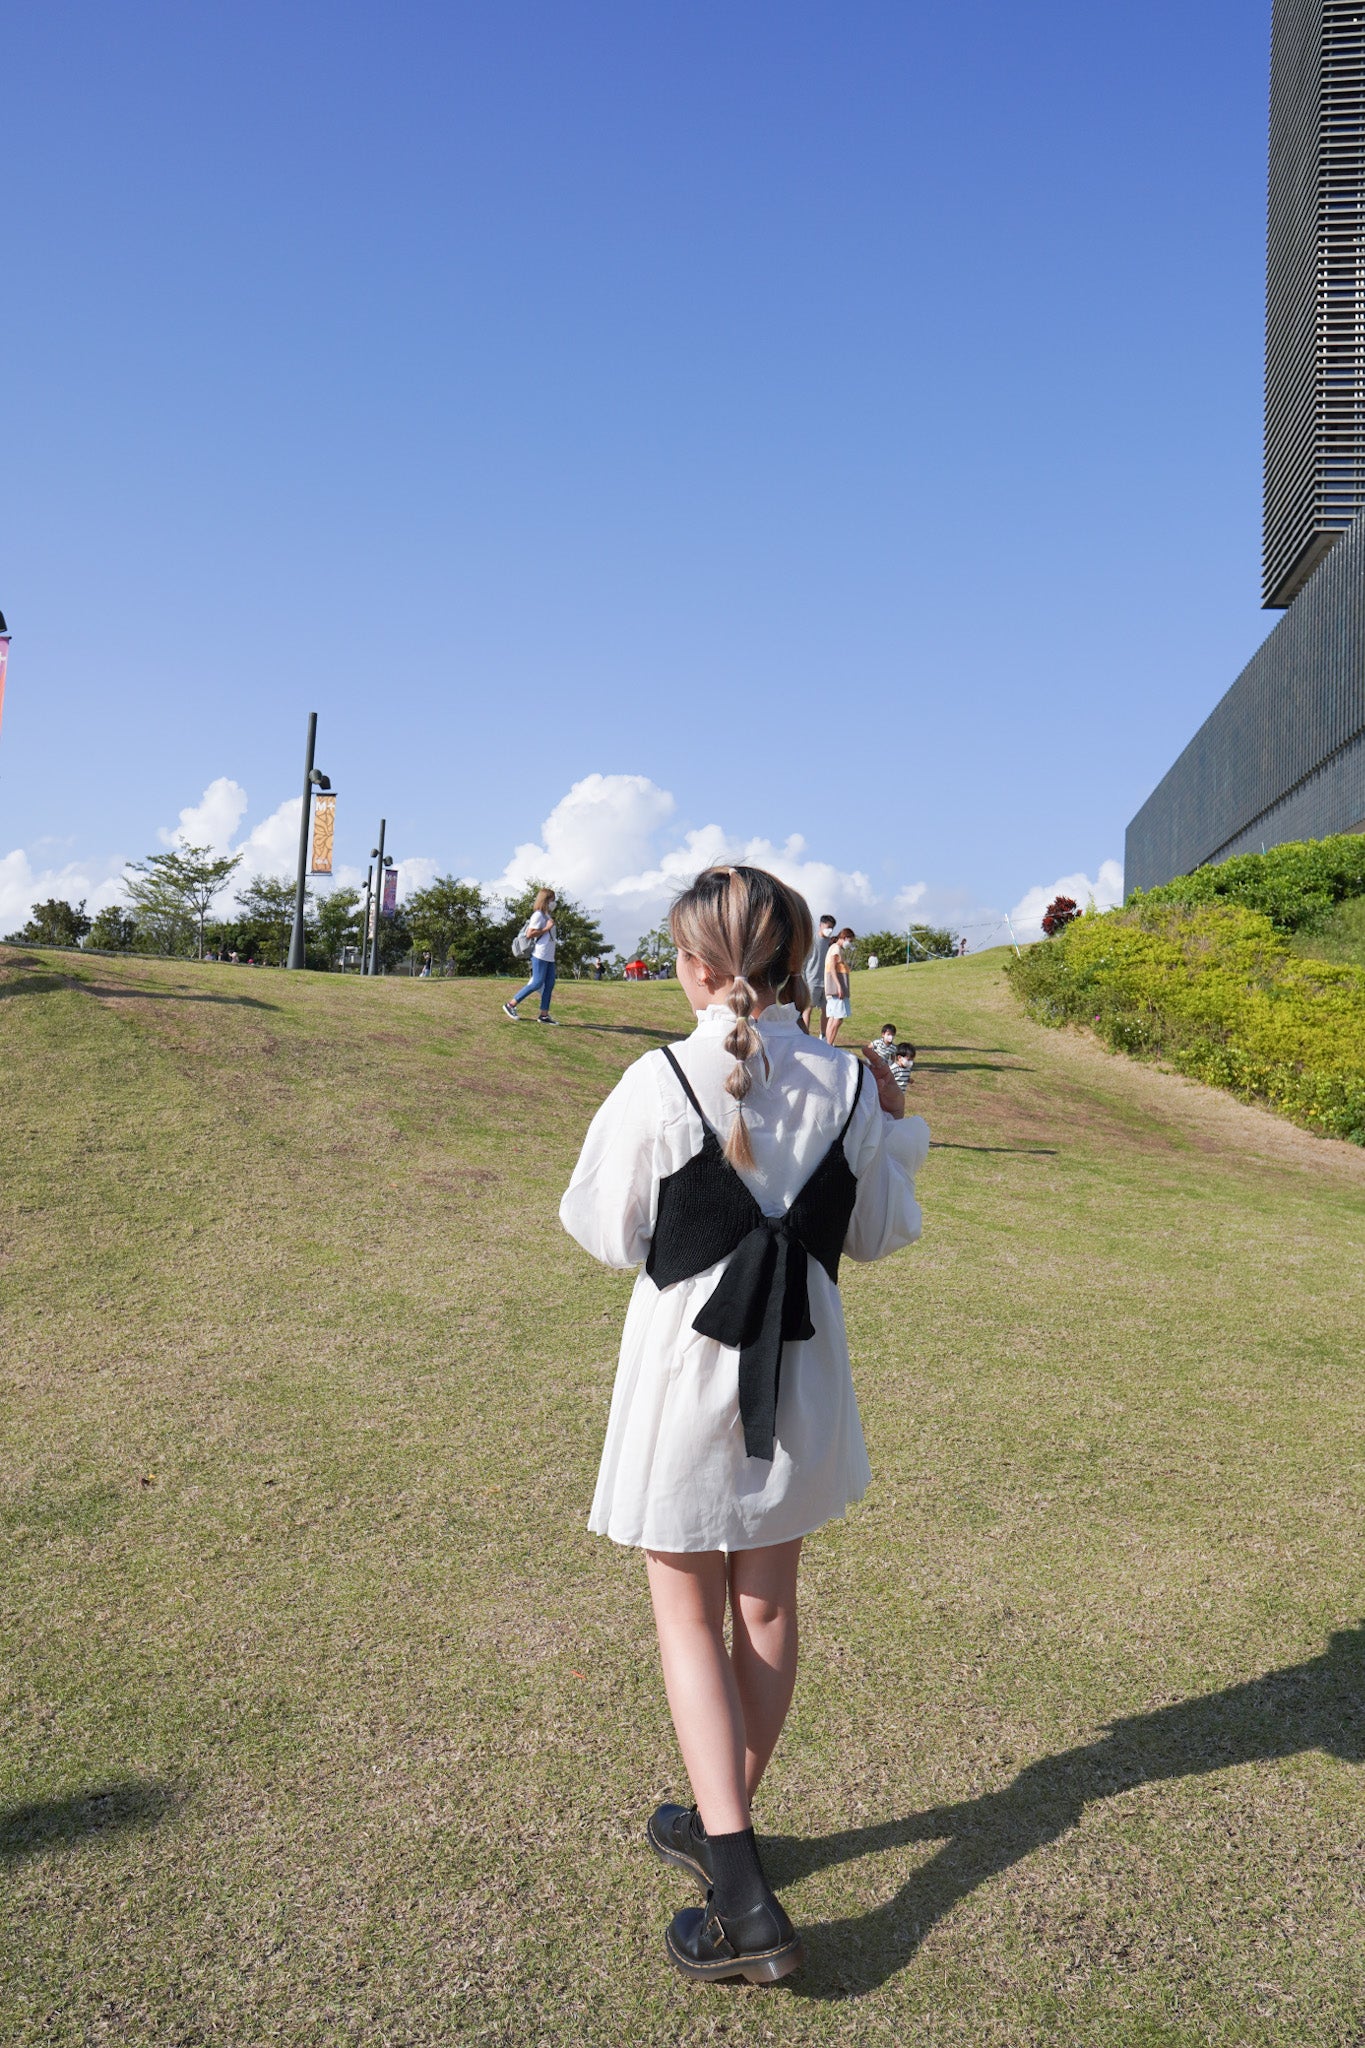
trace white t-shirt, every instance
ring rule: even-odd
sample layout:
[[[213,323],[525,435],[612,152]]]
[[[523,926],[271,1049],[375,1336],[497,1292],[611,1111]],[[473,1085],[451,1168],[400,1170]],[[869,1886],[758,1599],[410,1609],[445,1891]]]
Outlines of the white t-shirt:
[[[542,935],[535,938],[532,948],[532,958],[553,963],[556,955],[556,942],[553,929],[553,919],[547,911],[534,911],[528,921],[527,929],[530,933]]]

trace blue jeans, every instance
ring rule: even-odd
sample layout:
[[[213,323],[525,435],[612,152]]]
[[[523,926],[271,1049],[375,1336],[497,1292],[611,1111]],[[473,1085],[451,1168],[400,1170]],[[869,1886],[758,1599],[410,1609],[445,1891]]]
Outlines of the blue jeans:
[[[515,1006],[539,990],[541,1015],[548,1013],[557,970],[554,960],[533,959],[531,977],[527,985],[510,999]]]

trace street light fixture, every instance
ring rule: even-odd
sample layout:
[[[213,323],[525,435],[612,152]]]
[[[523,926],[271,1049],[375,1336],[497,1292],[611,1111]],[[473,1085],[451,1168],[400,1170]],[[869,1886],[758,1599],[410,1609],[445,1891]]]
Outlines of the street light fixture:
[[[309,836],[312,799],[315,793],[331,790],[330,779],[313,767],[317,717],[315,711],[309,717],[297,867],[294,916],[287,965],[291,969],[303,969],[306,964],[304,924],[304,913]]]

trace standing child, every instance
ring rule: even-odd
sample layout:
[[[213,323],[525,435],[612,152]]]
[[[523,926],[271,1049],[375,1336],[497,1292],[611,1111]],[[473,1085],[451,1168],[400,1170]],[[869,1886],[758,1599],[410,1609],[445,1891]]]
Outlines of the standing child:
[[[906,1042],[900,1042],[894,1049],[894,1055],[889,1062],[891,1073],[904,1093],[912,1081],[916,1052],[914,1046]]]
[[[678,1912],[665,1934],[669,1958],[689,1978],[775,1981],[801,1966],[803,1945],[762,1871],[750,1806],[785,1722],[797,1671],[797,1568],[802,1539],[863,1495],[870,1476],[850,1369],[837,1279],[841,1255],[876,1260],[920,1235],[913,1176],[928,1152],[928,1126],[904,1115],[903,1097],[880,1059],[871,1068],[800,1029],[812,922],[803,899],[762,869],[726,866],[704,871],[671,909],[678,975],[698,1022],[682,1045],[649,1052],[629,1069],[595,1117],[560,1211],[566,1229],[610,1267],[642,1266],[627,1315],[590,1528],[645,1553],[666,1692],[695,1805],[658,1807],[646,1827],[654,1854],[701,1883],[707,1903]]]
[[[892,1023],[886,1023],[881,1029],[880,1038],[874,1048],[882,1059],[891,1064],[895,1058],[897,1049],[896,1038],[896,1026]]]

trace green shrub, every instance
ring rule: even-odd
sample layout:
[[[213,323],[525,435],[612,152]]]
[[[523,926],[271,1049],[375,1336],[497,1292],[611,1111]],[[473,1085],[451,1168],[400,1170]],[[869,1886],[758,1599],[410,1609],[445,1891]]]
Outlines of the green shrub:
[[[1182,1072],[1251,1100],[1262,1100],[1306,1127],[1365,1145],[1365,970],[1296,955],[1269,916],[1226,900],[1181,904],[1154,890],[1137,897],[1123,910],[1084,916],[1048,942],[1037,944],[1007,966],[1013,985],[1033,1015],[1047,1024],[1084,1023],[1115,1049],[1139,1057],[1161,1057]]]
[[[1265,916],[1282,932],[1310,930],[1329,914],[1333,906],[1347,898],[1365,895],[1365,834],[1341,834],[1314,841],[1288,842],[1262,854],[1238,855],[1147,891],[1133,891],[1127,908],[1164,903],[1190,906],[1219,901],[1235,903]]]

